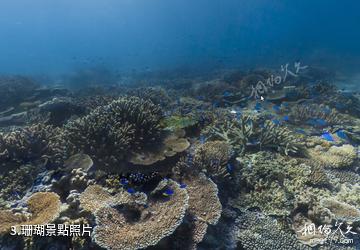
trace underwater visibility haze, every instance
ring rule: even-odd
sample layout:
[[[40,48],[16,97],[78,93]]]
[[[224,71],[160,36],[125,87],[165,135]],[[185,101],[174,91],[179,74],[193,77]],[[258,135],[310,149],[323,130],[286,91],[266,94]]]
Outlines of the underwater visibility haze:
[[[220,250],[305,250],[360,249],[360,14],[360,2],[355,0],[319,0],[313,1],[267,0],[84,0],[70,1],[32,0],[2,0],[0,8],[0,249],[58,250],[75,249]]]

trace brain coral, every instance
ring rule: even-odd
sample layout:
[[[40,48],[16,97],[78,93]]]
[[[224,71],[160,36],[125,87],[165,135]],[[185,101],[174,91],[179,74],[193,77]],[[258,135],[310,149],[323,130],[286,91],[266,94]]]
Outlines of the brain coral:
[[[162,114],[160,107],[148,101],[135,97],[123,97],[105,106],[99,107],[86,116],[78,119],[66,125],[66,134],[74,148],[74,151],[80,151],[89,155],[96,162],[106,166],[113,164],[117,164],[123,160],[130,151],[137,151],[155,144],[159,142],[161,132],[160,121]]]
[[[169,197],[165,199],[158,196],[158,192],[154,193],[146,207],[133,203],[114,206],[106,206],[101,208],[95,212],[96,222],[96,226],[93,232],[93,238],[96,243],[101,246],[108,249],[140,249],[155,245],[163,238],[172,234],[175,230],[182,222],[186,210],[188,205],[188,195],[186,189],[181,189],[177,183],[171,180],[163,180],[155,190],[160,191],[165,187],[173,190],[173,194]]]

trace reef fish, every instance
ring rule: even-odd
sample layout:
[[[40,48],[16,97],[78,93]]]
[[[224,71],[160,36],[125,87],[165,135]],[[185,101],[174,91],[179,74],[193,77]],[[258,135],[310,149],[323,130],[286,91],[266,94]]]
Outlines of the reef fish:
[[[332,142],[334,141],[334,139],[330,133],[328,132],[326,132],[322,134],[321,137],[326,140]]]
[[[128,188],[127,191],[129,194],[134,194],[136,191],[132,188]]]
[[[188,186],[185,184],[180,184],[180,188],[184,189],[185,188]]]
[[[164,196],[170,196],[174,194],[174,191],[171,189],[166,189],[163,193]]]
[[[343,130],[338,130],[336,133],[337,136],[342,139],[347,140],[348,140],[348,138],[346,134]]]

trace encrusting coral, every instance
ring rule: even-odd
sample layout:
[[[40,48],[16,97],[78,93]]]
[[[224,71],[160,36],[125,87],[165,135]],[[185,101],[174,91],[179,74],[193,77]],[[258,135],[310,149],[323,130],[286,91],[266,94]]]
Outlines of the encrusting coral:
[[[76,150],[88,154],[95,161],[99,164],[106,166],[120,164],[130,151],[138,151],[149,146],[153,146],[160,142],[161,129],[160,126],[160,121],[162,114],[160,107],[148,101],[143,100],[136,97],[124,97],[112,102],[108,105],[100,107],[94,110],[88,115],[67,124],[65,129],[67,137]]]
[[[360,221],[360,210],[355,207],[343,202],[338,201],[334,199],[322,199],[320,202],[321,206],[322,206],[328,209],[334,216],[334,220],[349,222]]]

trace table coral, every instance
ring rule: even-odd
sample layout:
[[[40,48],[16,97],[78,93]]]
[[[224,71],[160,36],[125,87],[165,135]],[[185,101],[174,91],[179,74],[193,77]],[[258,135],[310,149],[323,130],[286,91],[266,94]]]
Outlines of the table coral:
[[[168,179],[166,186],[174,190],[174,195],[163,201],[159,201],[154,197],[155,200],[150,200],[147,208],[136,206],[122,206],[118,207],[114,206],[108,206],[101,208],[95,212],[96,220],[96,226],[93,232],[93,239],[99,245],[108,249],[139,249],[155,245],[163,238],[172,234],[181,223],[188,205],[188,195],[185,189],[181,189],[178,184]]]

